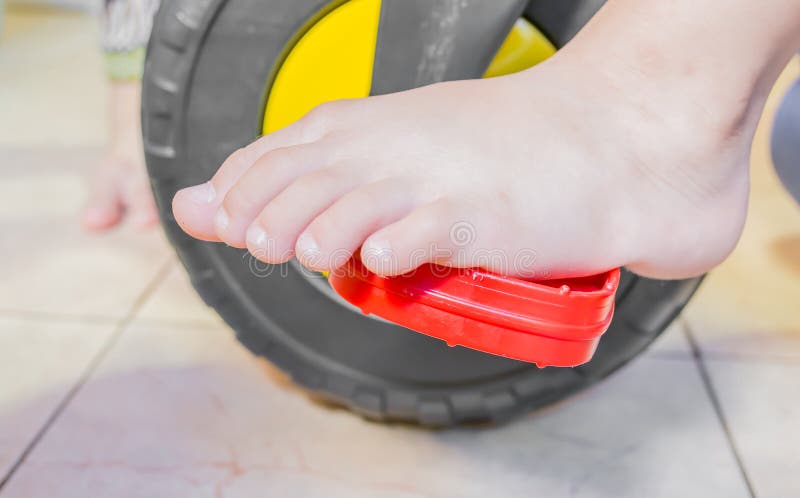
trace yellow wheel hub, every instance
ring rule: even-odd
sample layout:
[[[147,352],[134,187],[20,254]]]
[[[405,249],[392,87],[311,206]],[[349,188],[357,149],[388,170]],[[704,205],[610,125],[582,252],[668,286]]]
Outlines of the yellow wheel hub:
[[[380,16],[381,0],[349,0],[333,3],[333,9],[311,24],[286,56],[273,80],[267,100],[262,129],[264,135],[293,123],[315,107],[328,101],[369,96],[371,85]],[[532,67],[553,55],[557,49],[542,33],[526,20],[519,18],[483,76],[493,77],[516,72]]]
[[[381,0],[350,0],[333,3],[334,8],[312,23],[286,55],[272,82],[265,111],[262,132],[267,134],[293,123],[315,107],[328,101],[369,96],[380,17]],[[492,77],[517,72],[536,65],[554,54],[556,49],[548,39],[528,21],[521,19],[516,22],[483,77]]]

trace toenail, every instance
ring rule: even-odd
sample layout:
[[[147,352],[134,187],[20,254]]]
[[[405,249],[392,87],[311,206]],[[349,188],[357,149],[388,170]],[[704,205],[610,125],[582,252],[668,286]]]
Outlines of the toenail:
[[[246,239],[249,246],[262,249],[267,247],[268,236],[265,230],[261,226],[257,224],[253,224],[247,231],[246,235]]]
[[[382,274],[392,273],[396,267],[395,259],[392,251],[391,246],[387,240],[383,239],[370,238],[362,245],[361,255],[362,261],[369,267],[377,270]]]
[[[363,245],[362,250],[366,253],[375,255],[379,257],[384,257],[391,253],[391,249],[390,245],[387,240],[381,239],[369,238]]]
[[[223,206],[217,212],[215,216],[215,224],[218,230],[226,230],[230,223],[230,218],[227,212]]]
[[[193,201],[203,204],[210,204],[216,198],[216,192],[212,182],[207,182],[202,184],[185,189]]]
[[[313,268],[316,267],[320,267],[319,260],[321,253],[319,246],[311,233],[307,231],[300,235],[296,243],[296,253],[299,260],[305,265]]]

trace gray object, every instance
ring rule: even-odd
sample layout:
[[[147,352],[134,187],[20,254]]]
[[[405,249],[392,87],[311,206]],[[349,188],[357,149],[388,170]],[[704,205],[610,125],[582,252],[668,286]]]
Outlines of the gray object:
[[[544,369],[462,348],[449,348],[442,342],[357,313],[326,292],[324,281],[307,277],[294,263],[271,268],[260,266],[244,251],[191,239],[177,227],[169,206],[177,189],[206,181],[230,152],[252,141],[260,132],[267,86],[281,59],[284,48],[302,27],[331,4],[325,0],[172,0],[164,3],[157,17],[148,52],[143,89],[143,129],[149,173],[166,231],[200,296],[224,318],[247,348],[283,369],[300,385],[373,419],[409,421],[434,426],[481,421],[500,421],[555,402],[606,377],[643,351],[669,324],[695,291],[700,280],[660,281],[639,278],[625,271],[618,294],[616,317],[591,363],[575,369]],[[563,42],[577,21],[571,14],[566,25],[559,24],[562,18],[531,18],[546,32]],[[464,57],[448,58],[444,74],[472,74],[482,69]],[[516,3],[503,1],[494,20],[507,28]],[[496,46],[499,31],[483,27],[489,45]],[[380,29],[384,34],[399,29],[384,15]],[[571,2],[575,12],[594,12],[584,7],[597,2]],[[476,41],[460,34],[454,39]],[[420,26],[407,26],[410,33]]]
[[[374,95],[397,92],[438,82],[481,77],[513,25],[520,16],[526,4],[525,0],[392,0],[383,0],[381,7],[381,18],[371,92]]]
[[[591,19],[604,4],[606,0],[531,0],[526,10],[526,15],[531,19],[535,19],[539,28],[558,46],[563,46],[582,29],[589,19]]]
[[[792,194],[796,201],[800,204],[800,80],[797,80],[784,97],[781,105],[776,115],[771,142],[773,162],[777,173],[787,190]]]

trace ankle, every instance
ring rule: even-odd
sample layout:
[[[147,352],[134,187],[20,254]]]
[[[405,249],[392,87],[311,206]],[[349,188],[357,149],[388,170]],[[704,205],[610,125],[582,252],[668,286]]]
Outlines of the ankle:
[[[681,118],[674,124],[709,131],[723,142],[737,140],[749,145],[771,86],[800,43],[800,31],[796,28],[800,17],[800,4],[770,0],[748,7],[728,8],[723,0],[697,4],[685,1],[673,3],[656,0],[617,0],[606,5],[595,18],[557,57],[580,68],[582,78],[617,91],[647,113],[663,113]]]

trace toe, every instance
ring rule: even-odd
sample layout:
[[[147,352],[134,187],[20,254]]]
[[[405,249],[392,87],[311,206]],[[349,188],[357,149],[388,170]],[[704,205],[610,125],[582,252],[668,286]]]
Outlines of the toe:
[[[104,230],[112,227],[116,225],[121,221],[123,213],[123,206],[120,192],[117,188],[114,175],[106,172],[101,172],[93,181],[87,203],[81,215],[81,221],[84,228],[90,230]]]
[[[84,228],[91,230],[104,230],[112,227],[118,224],[122,217],[122,207],[116,198],[109,196],[92,199],[84,209],[81,218]]]
[[[327,150],[331,147],[323,141],[276,150],[263,156],[230,188],[214,216],[214,229],[219,239],[231,246],[242,248],[246,247],[246,230],[263,209],[285,190],[290,188],[286,195],[287,199],[278,204],[288,211],[276,214],[291,217],[301,209],[298,205],[309,207],[316,203],[326,202],[326,196],[336,191],[343,178],[332,174],[332,170],[315,175],[314,171],[324,171],[332,156]]]
[[[362,261],[369,270],[377,274],[390,276],[406,273],[425,263],[436,263],[454,267],[486,266],[475,260],[482,258],[482,252],[479,248],[485,246],[487,242],[499,240],[491,217],[477,213],[468,205],[447,200],[439,200],[416,209],[409,215],[369,236],[362,246],[361,253]]]
[[[196,238],[209,241],[224,241],[241,248],[247,223],[241,224],[240,219],[253,218],[267,201],[295,178],[318,163],[315,151],[320,148],[313,143],[272,150],[254,160],[255,154],[247,149],[241,149],[229,157],[214,177],[208,182],[178,191],[173,200],[173,211],[176,220],[184,231]],[[225,207],[223,203],[235,187],[236,191]]]
[[[352,191],[342,197],[318,216],[313,221],[298,238],[295,250],[298,259],[303,265],[318,271],[330,271],[340,266],[348,261],[369,235],[409,214],[422,200],[409,183],[395,179],[390,179],[373,183]]]
[[[173,198],[172,208],[175,219],[179,226],[188,234],[201,240],[212,241],[218,241],[213,222],[213,217],[219,204],[216,200],[217,194],[211,181],[178,191]]]
[[[223,163],[210,181],[205,183],[182,189],[176,193],[172,205],[175,219],[184,231],[196,238],[209,241],[220,241],[215,224],[215,218],[222,202],[229,190],[256,164],[263,162],[269,163],[272,156],[282,156],[277,151],[286,150],[293,150],[312,143],[322,135],[312,127],[294,124],[270,134],[231,154]]]
[[[301,233],[309,224],[316,217],[340,198],[360,185],[363,180],[354,168],[341,165],[319,170],[301,177],[292,183],[271,201],[266,206],[248,228],[246,240],[248,249],[256,258],[269,263],[285,262],[294,255],[295,246]],[[313,240],[306,238],[305,242],[308,247],[314,247]]]
[[[215,226],[215,217],[225,194],[254,163],[257,159],[251,149],[244,148],[236,151],[226,159],[212,179],[208,182],[179,190],[174,197],[172,205],[175,218],[177,222],[186,233],[198,239],[209,241],[219,241]]]

